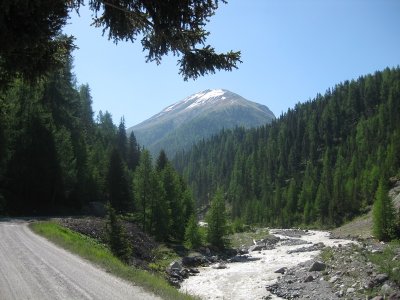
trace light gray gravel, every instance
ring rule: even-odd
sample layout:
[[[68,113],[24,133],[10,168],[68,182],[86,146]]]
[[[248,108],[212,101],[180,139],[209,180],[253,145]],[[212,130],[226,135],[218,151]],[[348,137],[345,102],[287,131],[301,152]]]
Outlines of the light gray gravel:
[[[100,299],[161,299],[138,287],[113,276],[82,259],[56,246],[45,239],[33,233],[28,227],[26,222],[20,221],[0,221],[0,299],[4,300],[13,299]]]

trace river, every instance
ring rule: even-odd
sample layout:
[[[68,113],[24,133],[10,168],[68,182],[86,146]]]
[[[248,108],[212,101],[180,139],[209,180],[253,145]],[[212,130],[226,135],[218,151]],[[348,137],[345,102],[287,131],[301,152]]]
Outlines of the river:
[[[279,237],[283,240],[277,244],[275,249],[270,250],[254,251],[249,253],[251,260],[243,262],[226,263],[226,269],[215,269],[211,267],[207,267],[199,268],[200,273],[195,276],[191,276],[182,283],[180,290],[189,294],[198,296],[202,299],[262,299],[269,296],[273,299],[281,299],[271,294],[266,290],[266,286],[274,283],[280,274],[274,272],[280,268],[285,267],[289,268],[311,259],[318,255],[320,251],[314,251],[300,252],[288,254],[288,251],[311,245],[286,245],[288,237],[280,235],[280,230],[270,230],[271,233]],[[329,239],[329,232],[319,231],[309,231],[299,239],[314,244],[322,242],[327,246],[336,246],[353,242],[347,240]]]

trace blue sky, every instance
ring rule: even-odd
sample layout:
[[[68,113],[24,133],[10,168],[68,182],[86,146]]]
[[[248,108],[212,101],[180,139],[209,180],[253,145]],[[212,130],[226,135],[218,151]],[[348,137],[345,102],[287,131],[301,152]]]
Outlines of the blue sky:
[[[206,28],[211,32],[207,42],[220,51],[241,50],[243,63],[233,72],[222,72],[185,82],[178,72],[177,57],[165,57],[159,67],[154,63],[146,63],[139,40],[135,43],[121,42],[116,45],[102,35],[102,30],[91,26],[91,13],[83,6],[79,17],[74,13],[63,31],[76,37],[75,43],[80,48],[74,52],[74,71],[79,83],[88,83],[91,89],[94,111],[107,110],[112,114],[115,124],[124,116],[127,127],[133,126],[157,113],[169,105],[197,92],[211,88],[223,88],[239,94],[249,100],[261,103],[267,106],[278,116],[299,102],[304,102],[340,82],[383,69],[400,65],[400,1],[396,0],[275,0],[230,0],[226,6],[222,3]]]

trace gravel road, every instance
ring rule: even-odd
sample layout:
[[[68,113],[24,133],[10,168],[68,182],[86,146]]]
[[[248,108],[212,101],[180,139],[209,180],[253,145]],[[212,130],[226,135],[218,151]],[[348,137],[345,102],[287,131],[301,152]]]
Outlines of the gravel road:
[[[0,299],[4,300],[13,299],[105,299],[160,299],[138,287],[130,284],[107,273],[84,260],[56,246],[45,239],[33,233],[28,227],[26,222],[20,221],[0,222]]]

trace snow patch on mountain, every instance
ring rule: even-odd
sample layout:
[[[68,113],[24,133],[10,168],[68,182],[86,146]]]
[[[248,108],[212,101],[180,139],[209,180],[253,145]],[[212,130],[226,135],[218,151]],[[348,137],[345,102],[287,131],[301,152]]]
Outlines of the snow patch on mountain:
[[[208,90],[202,93],[196,94],[194,95],[198,95],[196,97],[192,97],[191,100],[194,99],[196,99],[192,104],[185,108],[187,109],[191,109],[200,105],[202,105],[213,101],[214,100],[218,100],[218,97],[220,97],[225,94],[225,91],[221,89],[217,89],[213,90]],[[221,99],[226,99],[226,97],[222,97]]]

